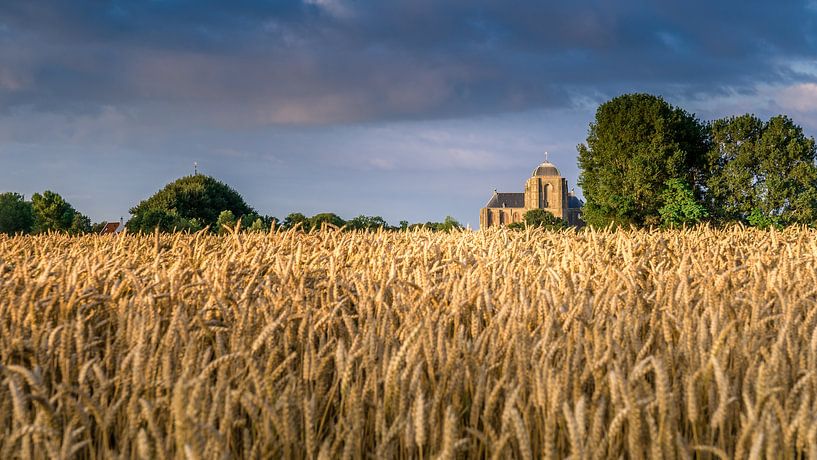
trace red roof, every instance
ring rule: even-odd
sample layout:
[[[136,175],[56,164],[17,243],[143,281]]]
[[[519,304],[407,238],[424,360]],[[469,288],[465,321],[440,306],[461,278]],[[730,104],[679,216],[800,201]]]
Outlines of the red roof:
[[[116,234],[120,224],[119,222],[113,222],[109,223],[106,223],[106,224],[102,230],[101,229],[100,235],[112,234]]]

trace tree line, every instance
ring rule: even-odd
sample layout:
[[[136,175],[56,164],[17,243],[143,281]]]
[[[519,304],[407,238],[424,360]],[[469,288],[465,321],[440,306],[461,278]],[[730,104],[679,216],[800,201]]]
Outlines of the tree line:
[[[774,116],[767,120],[748,114],[706,122],[656,96],[647,94],[625,94],[599,106],[585,143],[578,146],[580,173],[578,184],[582,189],[586,203],[582,213],[583,221],[592,226],[673,226],[703,222],[722,224],[738,222],[762,228],[799,224],[813,226],[817,221],[817,156],[814,139],[806,136],[801,128],[785,115]]]
[[[578,145],[579,181],[586,202],[582,212],[582,221],[593,226],[675,226],[709,222],[715,224],[741,223],[762,228],[799,224],[813,226],[817,221],[817,152],[814,139],[806,136],[802,128],[785,115],[776,115],[765,121],[750,113],[706,122],[654,95],[637,93],[622,95],[600,105],[589,128],[586,143]],[[309,232],[327,225],[352,230],[429,228],[433,230],[448,231],[463,227],[450,216],[441,222],[390,225],[380,216],[360,216],[346,220],[333,213],[321,213],[308,217],[300,213],[291,213],[282,220],[257,213],[235,190],[211,177],[197,174],[176,180],[131,209],[127,227],[131,232],[208,230],[221,233],[228,228],[239,228],[248,231],[267,231],[272,227],[296,228]],[[104,223],[94,224],[55,192],[33,194],[29,202],[20,194],[11,192],[0,194],[0,233],[37,233],[57,231],[79,234],[100,231]],[[508,227],[538,226],[555,229],[565,227],[564,222],[543,210],[531,210],[525,216],[524,223],[512,224]]]
[[[193,232],[206,230],[217,234],[237,230],[251,232],[267,232],[272,228],[295,229],[311,231],[327,226],[348,230],[403,230],[421,227],[437,231],[450,231],[463,228],[461,224],[448,215],[443,222],[430,222],[410,224],[402,220],[398,226],[393,226],[380,216],[368,216],[362,215],[346,220],[333,213],[321,213],[308,217],[301,213],[291,213],[282,220],[266,215],[261,215],[248,205],[240,194],[229,186],[211,177],[199,174],[181,178],[168,184],[155,194],[130,209],[131,216],[126,225],[129,232],[143,233],[158,230],[164,232]],[[77,211],[57,193],[47,191],[42,194],[34,194],[29,202],[19,193],[9,192],[0,194],[0,233],[11,234],[42,233],[52,231],[74,234],[100,233],[106,222],[92,224],[89,218]]]
[[[41,194],[36,192],[28,202],[23,195],[13,192],[0,193],[0,233],[12,234],[21,233],[42,233],[52,231],[66,232],[72,234],[82,234],[91,232],[94,228],[89,218],[76,210],[57,193],[47,190]]]

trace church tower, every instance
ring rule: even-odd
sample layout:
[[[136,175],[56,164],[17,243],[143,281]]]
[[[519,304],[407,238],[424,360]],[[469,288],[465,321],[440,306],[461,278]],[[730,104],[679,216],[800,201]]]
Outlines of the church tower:
[[[543,209],[549,212],[555,216],[564,219],[567,217],[567,180],[561,176],[555,165],[546,160],[535,168],[526,183],[524,192],[525,196],[525,209]]]
[[[581,208],[584,204],[572,191],[568,191],[567,180],[561,176],[555,165],[548,160],[546,152],[545,161],[536,167],[526,182],[524,192],[494,192],[490,200],[480,211],[480,229],[495,226],[501,226],[524,221],[524,216],[527,211],[535,209],[543,209],[571,225],[578,226],[582,225],[581,218]]]

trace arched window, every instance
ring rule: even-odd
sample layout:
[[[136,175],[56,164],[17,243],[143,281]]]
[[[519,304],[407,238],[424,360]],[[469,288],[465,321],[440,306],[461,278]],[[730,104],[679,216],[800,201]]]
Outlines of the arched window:
[[[543,198],[541,207],[544,208],[548,208],[549,206],[549,199],[552,195],[552,185],[550,184],[545,184],[543,188]]]

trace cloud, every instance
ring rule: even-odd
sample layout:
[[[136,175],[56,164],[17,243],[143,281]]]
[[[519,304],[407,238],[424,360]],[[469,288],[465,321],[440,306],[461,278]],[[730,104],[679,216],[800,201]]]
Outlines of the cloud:
[[[813,83],[803,83],[786,87],[780,91],[777,101],[780,106],[785,109],[795,110],[801,112],[812,112],[817,113],[817,84]]]
[[[708,2],[580,1],[567,3],[526,0],[510,6],[498,0],[400,0],[392,2],[337,0],[239,0],[227,3],[211,0],[121,1],[102,6],[94,1],[10,0],[0,4],[0,111],[25,106],[39,111],[81,113],[107,106],[134,109],[171,107],[202,116],[209,113],[214,124],[324,124],[455,117],[582,105],[591,94],[603,99],[623,91],[644,90],[682,97],[752,91],[760,84],[800,84],[809,78],[794,65],[815,55],[817,44],[813,38],[817,15],[812,2]]]

